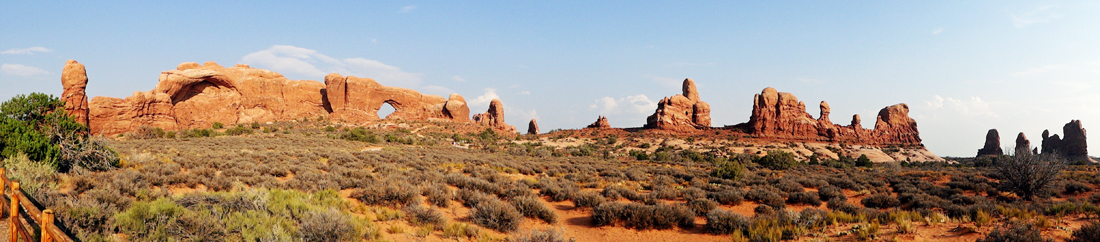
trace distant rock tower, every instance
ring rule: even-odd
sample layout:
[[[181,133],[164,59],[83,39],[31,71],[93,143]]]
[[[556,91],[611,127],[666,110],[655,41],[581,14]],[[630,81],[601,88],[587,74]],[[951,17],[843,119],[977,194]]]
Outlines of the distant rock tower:
[[[1000,148],[1000,140],[998,131],[995,129],[990,129],[987,133],[986,139],[984,147],[978,150],[977,156],[998,156],[1004,154],[1002,148]]]

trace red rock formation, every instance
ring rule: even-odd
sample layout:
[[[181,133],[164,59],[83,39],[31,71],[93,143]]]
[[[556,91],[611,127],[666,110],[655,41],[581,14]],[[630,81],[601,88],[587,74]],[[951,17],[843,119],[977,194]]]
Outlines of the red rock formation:
[[[1083,161],[1096,162],[1088,156],[1086,134],[1085,130],[1082,126],[1080,120],[1072,120],[1063,126],[1063,130],[1064,138],[1060,138],[1057,134],[1049,136],[1049,130],[1044,130],[1043,134],[1042,149],[1042,154],[1054,154],[1063,156],[1072,161]]]
[[[1002,149],[1000,146],[1000,140],[998,131],[995,129],[990,129],[987,133],[985,142],[984,147],[978,150],[977,156],[999,156],[1004,154]]]
[[[1030,146],[1030,142],[1027,138],[1023,132],[1020,132],[1016,139],[1014,151],[1014,155],[1029,155],[1033,154]]]
[[[742,128],[747,132],[757,136],[793,140],[806,140],[836,142],[844,142],[856,144],[921,146],[919,135],[915,121],[908,116],[908,106],[904,104],[899,104],[883,108],[878,114],[875,129],[871,130],[863,129],[860,124],[860,119],[858,115],[854,115],[851,124],[847,126],[842,126],[831,123],[829,118],[830,108],[826,102],[820,102],[821,113],[818,119],[814,119],[810,114],[805,111],[805,103],[798,100],[793,94],[781,92],[769,87],[764,89],[761,93],[754,96],[754,102],[752,114],[748,123],[736,126]]]
[[[658,107],[653,115],[649,116],[645,128],[651,128],[668,130],[683,131],[694,130],[698,128],[710,127],[710,105],[701,101],[694,82],[689,78],[684,80],[683,85],[683,94],[679,94],[671,97],[666,97],[658,102]]]
[[[513,133],[517,132],[515,127],[507,124],[504,121],[504,110],[501,101],[497,99],[493,99],[490,103],[489,108],[486,113],[477,114],[473,116],[473,121],[478,124],[488,126],[494,129]]]
[[[369,78],[361,78],[352,76],[344,77],[336,73],[325,76],[325,95],[327,99],[327,109],[331,111],[334,119],[343,120],[349,122],[361,122],[379,120],[377,112],[385,104],[391,105],[395,111],[387,116],[386,119],[410,120],[442,120],[460,122],[469,122],[469,110],[463,97],[457,94],[451,94],[448,100],[439,96],[422,94],[414,90],[404,88],[384,86]]]
[[[125,99],[106,97],[95,97],[90,104],[90,125],[93,133],[110,135],[127,132],[144,124],[171,130],[193,128],[208,128],[214,121],[228,124],[288,120],[325,114],[321,99],[322,84],[314,81],[297,81],[289,80],[275,72],[243,66],[225,68],[211,61],[200,66],[196,63],[182,63],[174,70],[162,72],[155,89],[145,92],[137,92]]]
[[[537,135],[540,133],[539,130],[538,125],[535,119],[532,119],[529,123],[527,134],[533,135]]]
[[[593,123],[587,126],[586,128],[595,128],[599,129],[600,128],[610,128],[610,126],[606,117],[604,116],[599,116],[597,120]]]
[[[64,88],[62,95],[61,100],[65,102],[65,110],[78,122],[87,125],[89,124],[89,108],[88,99],[85,90],[87,85],[88,79],[86,72],[85,66],[74,60],[68,60],[62,72],[61,81]]]

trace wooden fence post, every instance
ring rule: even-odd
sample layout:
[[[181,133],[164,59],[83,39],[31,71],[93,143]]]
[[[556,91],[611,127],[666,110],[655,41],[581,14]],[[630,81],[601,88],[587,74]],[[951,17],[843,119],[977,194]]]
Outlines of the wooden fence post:
[[[19,217],[19,182],[12,182],[11,187],[12,192],[11,196],[11,206],[9,211],[11,215],[10,218],[10,230],[9,241],[18,241],[17,238],[18,236],[17,225]]]
[[[41,242],[50,242],[54,241],[54,240],[48,231],[52,230],[54,219],[54,213],[51,209],[45,209],[42,213],[40,221],[41,235]]]
[[[6,190],[7,184],[4,183],[4,181],[6,170],[5,168],[0,168],[0,197],[4,197],[3,196]],[[0,209],[0,217],[1,217],[7,214],[7,209]]]

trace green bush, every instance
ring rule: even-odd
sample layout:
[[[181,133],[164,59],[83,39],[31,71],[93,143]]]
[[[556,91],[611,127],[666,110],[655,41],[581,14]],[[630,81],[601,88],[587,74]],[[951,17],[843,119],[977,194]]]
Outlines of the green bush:
[[[130,236],[133,241],[168,241],[172,236],[170,229],[175,226],[177,219],[186,211],[183,207],[166,198],[162,198],[154,201],[142,202],[137,202],[123,212],[115,216],[115,223],[118,227],[120,231]]]
[[[211,128],[216,129],[222,129],[224,126],[225,125],[219,122],[214,122],[211,127]]]
[[[777,170],[784,170],[792,168],[800,163],[795,159],[793,154],[791,153],[779,150],[770,150],[767,155],[756,158],[754,162],[759,164],[770,169]]]
[[[712,176],[724,179],[737,180],[741,179],[745,170],[744,166],[740,162],[734,161],[727,161],[718,163],[712,173]]]
[[[855,166],[862,167],[873,167],[874,163],[865,155],[867,154],[862,154],[861,156],[856,159]]]
[[[58,144],[63,140],[87,139],[88,130],[84,125],[77,122],[64,111],[64,102],[51,95],[36,93],[32,93],[28,95],[18,95],[0,105],[0,156],[10,157],[19,153],[26,154],[30,160],[44,162],[57,169],[62,162],[62,150]]]
[[[376,135],[372,132],[370,132],[365,129],[360,127],[360,128],[351,129],[348,133],[343,134],[341,137],[343,139],[357,141],[373,143],[379,143],[383,140]]]

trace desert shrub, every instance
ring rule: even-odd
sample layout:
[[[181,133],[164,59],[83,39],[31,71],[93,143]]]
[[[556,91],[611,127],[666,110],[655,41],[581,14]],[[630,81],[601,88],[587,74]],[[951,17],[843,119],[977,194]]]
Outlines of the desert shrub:
[[[1094,189],[1090,185],[1081,182],[1073,181],[1067,181],[1064,186],[1063,193],[1068,194],[1080,194],[1090,192]]]
[[[538,198],[533,196],[521,196],[512,198],[511,202],[514,208],[523,215],[527,217],[536,218],[540,219],[550,224],[556,223],[557,219],[557,214]]]
[[[1000,190],[1015,192],[1021,197],[1029,199],[1046,190],[1052,185],[1066,166],[1067,162],[1063,158],[1053,155],[1042,155],[1027,155],[1009,156],[1001,157],[994,162],[992,175],[1000,179]]]
[[[21,189],[29,194],[35,194],[40,190],[54,190],[58,187],[59,177],[55,169],[46,163],[31,161],[25,154],[19,153],[8,158],[4,159],[2,165],[7,171],[6,175],[12,180],[19,183]]]
[[[574,204],[578,207],[587,207],[589,208],[597,206],[602,203],[603,203],[607,200],[598,193],[593,191],[585,191],[587,192],[582,192],[575,196],[573,200]]]
[[[362,188],[353,191],[351,197],[356,199],[366,204],[373,205],[398,206],[407,204],[413,201],[418,193],[417,189],[410,184],[402,181],[398,182],[372,182]]]
[[[449,207],[450,200],[452,200],[454,196],[450,188],[445,185],[441,184],[435,184],[429,186],[423,190],[423,194],[431,204],[440,207],[445,208]]]
[[[498,199],[489,199],[489,200],[476,204],[470,213],[470,217],[473,222],[484,227],[504,232],[510,232],[516,230],[524,217],[511,205],[503,202]]]
[[[901,202],[897,199],[887,194],[880,193],[863,198],[861,202],[865,207],[874,208],[889,208],[898,206]]]
[[[211,128],[216,129],[222,129],[224,126],[224,124],[219,122],[214,122],[211,127]]]
[[[739,162],[735,161],[724,161],[726,162],[721,162],[715,165],[715,167],[711,175],[718,178],[733,180],[738,180],[743,177],[743,173],[745,169],[744,165]],[[644,151],[642,154],[645,155]]]
[[[254,131],[251,129],[242,125],[238,125],[238,126],[226,130],[225,133],[227,135],[241,135],[250,134]]]
[[[977,242],[1005,242],[1028,241],[1049,241],[1053,242],[1055,240],[1048,238],[1044,238],[1041,234],[1039,229],[1034,224],[1018,223],[1007,223],[1002,226],[995,229],[988,234],[983,238],[976,241]]]
[[[855,166],[862,167],[873,167],[874,163],[865,155],[867,154],[863,154],[855,160]]]
[[[0,103],[0,156],[10,157],[23,152],[31,160],[42,162],[56,168],[60,160],[61,148],[57,145],[58,141],[66,137],[79,136],[86,136],[87,128],[70,117],[63,109],[64,102],[50,94],[32,93],[28,95],[18,95],[7,101]]]
[[[489,181],[479,178],[472,177],[457,173],[449,173],[444,178],[447,183],[455,186],[461,189],[464,188],[472,189],[480,191],[491,194],[498,194],[502,192],[502,189],[497,185]]]
[[[1072,237],[1065,242],[1085,242],[1100,241],[1100,222],[1095,221],[1088,223],[1072,233]]]
[[[350,241],[357,240],[357,237],[361,237],[361,232],[357,231],[357,227],[350,216],[335,209],[315,211],[308,213],[302,218],[298,228],[302,241]]]
[[[409,204],[402,209],[409,223],[415,226],[421,226],[430,225],[436,228],[443,228],[447,220],[439,210],[431,207],[425,207],[413,204]]]
[[[372,132],[368,131],[365,129],[360,127],[360,128],[351,129],[346,133],[340,136],[343,139],[363,142],[374,143],[379,143],[383,140]]]
[[[791,153],[779,150],[770,150],[767,155],[755,159],[752,161],[759,164],[762,166],[775,170],[784,170],[792,168],[798,164],[798,160],[795,160],[794,155]]]
[[[647,205],[632,203],[611,202],[602,204],[594,208],[592,215],[593,223],[597,226],[604,226],[619,223],[628,228],[643,229],[668,229],[677,226],[688,229],[695,227],[694,219],[694,215],[691,210],[683,206],[677,205]]]
[[[714,234],[729,234],[738,231],[743,231],[748,229],[750,222],[750,220],[746,217],[728,210],[718,209],[714,209],[707,213],[706,216],[707,220],[706,227],[707,232]]]
[[[732,189],[725,189],[720,191],[708,193],[708,197],[713,200],[721,204],[728,205],[738,205],[744,200],[743,193],[740,188],[736,188]]]
[[[787,203],[796,204],[802,204],[814,206],[818,206],[822,203],[818,195],[814,192],[795,192],[788,195]]]
[[[574,183],[566,181],[555,182],[555,181],[548,179],[541,179],[538,183],[541,189],[539,194],[549,197],[551,201],[563,201],[573,199],[579,192],[579,190]]]
[[[480,229],[476,226],[471,226],[465,223],[452,223],[443,228],[442,235],[445,238],[449,238],[457,240],[463,238],[471,239],[479,235]]]
[[[704,216],[710,211],[714,209],[719,205],[717,202],[704,198],[689,200],[686,204],[697,216]]]
[[[785,200],[778,190],[769,186],[753,186],[748,192],[745,196],[746,199],[762,204],[766,204],[775,207],[783,207],[785,204]]]
[[[843,193],[841,189],[835,186],[828,185],[820,187],[819,192],[818,190],[818,195],[821,201],[829,201],[835,198],[840,198],[846,201],[847,197]]]
[[[788,179],[783,179],[773,184],[773,187],[785,192],[792,193],[799,192],[803,192],[804,190],[803,186],[799,183],[795,181]]]
[[[144,202],[137,202],[123,212],[115,216],[115,223],[118,227],[120,231],[128,235],[133,239],[139,241],[162,241],[167,240],[171,235],[169,229],[176,223],[178,219],[186,210],[181,206],[168,199],[163,198],[154,201]]]
[[[609,199],[613,200],[617,200],[620,198],[626,198],[630,200],[641,200],[643,197],[633,190],[621,186],[614,185],[605,187],[600,194]]]
[[[516,237],[507,239],[507,241],[512,242],[571,242],[576,240],[573,238],[565,239],[564,234],[560,230],[552,229],[547,229],[545,230],[536,230],[525,232],[520,234]]]

